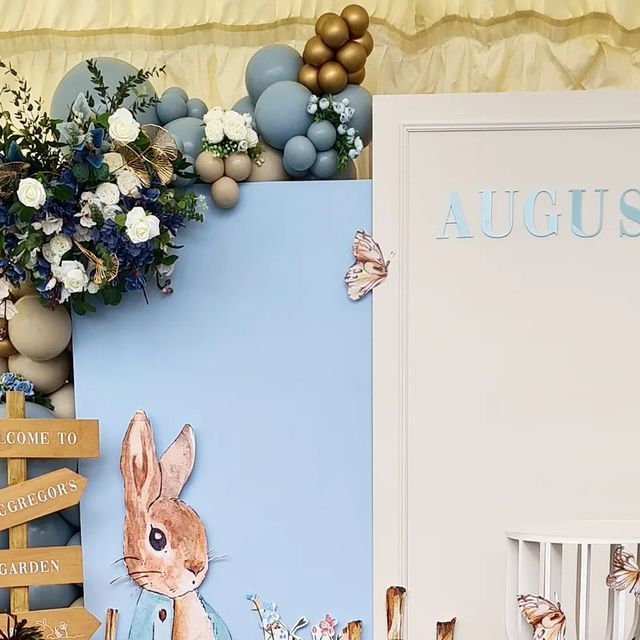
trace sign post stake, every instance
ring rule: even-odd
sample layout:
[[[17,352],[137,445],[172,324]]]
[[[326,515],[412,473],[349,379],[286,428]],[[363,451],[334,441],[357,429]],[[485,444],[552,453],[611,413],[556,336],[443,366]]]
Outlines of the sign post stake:
[[[8,458],[7,463],[7,486],[27,481],[27,460],[23,458]],[[24,395],[18,392],[8,391],[6,395],[6,419],[23,419],[25,415],[25,402]],[[20,612],[29,610],[29,586],[20,586],[10,588],[10,612]],[[27,548],[28,539],[27,522],[9,529],[9,550]]]

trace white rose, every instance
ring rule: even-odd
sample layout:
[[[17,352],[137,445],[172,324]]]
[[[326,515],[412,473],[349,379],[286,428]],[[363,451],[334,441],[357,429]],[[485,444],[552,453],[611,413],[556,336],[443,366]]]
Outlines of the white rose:
[[[223,118],[225,112],[223,108],[219,106],[215,106],[210,109],[203,117],[203,121],[207,124],[211,122],[221,122]]]
[[[25,178],[20,180],[17,195],[18,199],[24,206],[39,209],[45,204],[46,198],[46,193],[42,184],[37,180],[33,178]]]
[[[145,242],[159,235],[159,219],[154,215],[146,213],[143,208],[138,206],[133,208],[127,214],[125,223],[127,234],[134,244]]]
[[[253,148],[253,147],[257,146],[259,140],[258,139],[258,135],[254,129],[248,127],[247,132],[246,140],[249,148]]]
[[[225,135],[231,140],[236,141],[242,140],[246,137],[247,129],[243,116],[233,111],[227,111],[224,115],[222,123]]]
[[[58,280],[60,280],[67,291],[72,294],[81,292],[86,290],[89,280],[88,276],[83,265],[80,262],[73,260],[62,261],[60,266],[53,269],[54,274]]]
[[[96,197],[105,205],[114,205],[118,203],[120,198],[120,191],[117,185],[109,182],[105,182],[98,185],[95,190]]]
[[[224,136],[223,126],[221,121],[211,121],[206,124],[205,131],[205,136],[208,142],[215,144],[221,142]]]
[[[129,143],[136,140],[140,132],[140,125],[135,119],[129,110],[121,107],[108,117],[109,129],[109,134],[114,141],[125,143]]]
[[[87,291],[91,294],[95,294],[99,291],[99,287],[95,282],[91,281],[90,281],[87,286]]]
[[[142,184],[135,174],[128,169],[123,169],[117,173],[117,185],[121,193],[126,196],[135,196]]]
[[[109,152],[104,154],[103,159],[112,174],[123,168],[125,164],[123,157],[120,153],[114,152]]]
[[[253,117],[248,113],[244,113],[242,114],[244,122],[247,127],[251,126],[253,121]]]
[[[319,104],[320,109],[322,109],[323,110],[328,108],[330,103],[328,99],[325,97],[324,97],[320,99]]]
[[[42,253],[47,261],[53,264],[59,264],[62,257],[65,254],[72,248],[72,242],[70,238],[63,234],[59,234],[52,237],[49,241],[42,246]]]

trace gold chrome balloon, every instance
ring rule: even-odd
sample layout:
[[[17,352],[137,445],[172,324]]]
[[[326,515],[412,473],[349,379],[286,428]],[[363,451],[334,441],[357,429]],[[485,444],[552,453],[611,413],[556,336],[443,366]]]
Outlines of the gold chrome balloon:
[[[360,43],[365,49],[367,56],[369,56],[373,50],[374,46],[374,42],[372,37],[369,31],[366,31],[362,37],[356,38],[355,37],[354,41]]]
[[[363,66],[361,69],[353,73],[348,74],[348,84],[353,84],[357,85],[361,84],[364,80],[365,76],[365,69]]]
[[[305,46],[303,54],[304,62],[318,67],[322,66],[325,62],[332,60],[334,56],[334,50],[325,44],[320,36],[316,35],[309,39]]]
[[[348,25],[349,33],[352,38],[361,38],[365,33],[369,25],[369,16],[366,10],[361,5],[353,4],[344,8],[340,15]]]
[[[303,85],[314,94],[319,95],[322,93],[320,87],[318,79],[319,73],[319,69],[311,64],[305,64],[300,69],[298,73],[298,82]]]
[[[346,87],[348,80],[346,71],[338,62],[331,61],[324,64],[321,68],[318,75],[318,79],[321,90],[325,93],[335,94],[340,92]]]
[[[319,34],[325,44],[333,49],[337,49],[346,43],[349,38],[349,29],[346,22],[341,18],[337,16],[335,17],[328,17],[323,24]]]
[[[336,54],[336,59],[344,68],[347,73],[354,73],[363,68],[366,62],[366,51],[363,45],[353,41],[348,41],[345,45],[338,50]]]
[[[340,17],[336,13],[332,12],[328,12],[321,15],[318,19],[315,26],[315,33],[320,36],[322,27],[327,19],[331,17]]]

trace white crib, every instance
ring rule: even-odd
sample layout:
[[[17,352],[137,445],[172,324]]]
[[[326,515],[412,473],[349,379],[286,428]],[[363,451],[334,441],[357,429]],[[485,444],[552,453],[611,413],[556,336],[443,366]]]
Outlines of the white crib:
[[[517,606],[516,595],[529,593],[542,596],[553,602],[560,602],[567,617],[567,640],[631,640],[640,638],[640,608],[632,595],[610,591],[605,582],[609,571],[611,555],[616,546],[620,544],[637,556],[640,548],[640,521],[576,521],[515,528],[507,532],[506,625],[509,640],[531,640],[532,627],[523,620]]]

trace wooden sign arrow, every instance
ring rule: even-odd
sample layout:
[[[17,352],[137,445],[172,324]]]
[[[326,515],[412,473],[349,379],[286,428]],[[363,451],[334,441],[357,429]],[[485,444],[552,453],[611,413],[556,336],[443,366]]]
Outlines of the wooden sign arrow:
[[[12,485],[0,491],[0,531],[63,509],[74,505],[78,503],[87,483],[87,479],[67,468],[62,468],[27,481]]]
[[[44,419],[18,419],[6,418],[0,420],[0,458],[95,458],[99,456],[98,420]]]
[[[0,551],[0,588],[22,586],[78,583],[83,581],[82,557],[81,546],[52,547],[45,547],[4,550]]]
[[[83,607],[70,607],[61,609],[40,610],[19,612],[15,614],[19,622],[26,618],[28,626],[33,626],[41,630],[44,640],[64,640],[68,639],[81,640],[89,640],[101,625],[100,621]],[[13,621],[8,619],[7,614],[0,614],[0,629],[6,629],[8,622],[13,627]]]

